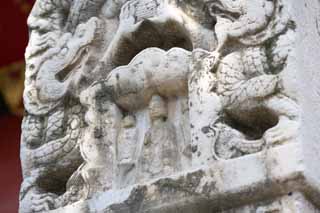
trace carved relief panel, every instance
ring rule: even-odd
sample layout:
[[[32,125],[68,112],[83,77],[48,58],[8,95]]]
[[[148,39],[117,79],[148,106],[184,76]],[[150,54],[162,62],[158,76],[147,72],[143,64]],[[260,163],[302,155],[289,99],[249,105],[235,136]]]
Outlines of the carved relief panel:
[[[289,71],[286,66],[294,44],[295,23],[288,15],[285,4],[280,0],[203,0],[199,1],[187,0],[95,0],[91,1],[47,0],[38,0],[29,18],[30,40],[26,53],[27,66],[24,98],[26,113],[22,128],[21,152],[24,180],[21,189],[20,212],[39,212],[57,209],[78,201],[88,200],[102,193],[111,193],[127,189],[135,185],[171,176],[216,162],[249,155],[297,139],[300,122],[300,108],[295,98],[287,94],[283,76]]]

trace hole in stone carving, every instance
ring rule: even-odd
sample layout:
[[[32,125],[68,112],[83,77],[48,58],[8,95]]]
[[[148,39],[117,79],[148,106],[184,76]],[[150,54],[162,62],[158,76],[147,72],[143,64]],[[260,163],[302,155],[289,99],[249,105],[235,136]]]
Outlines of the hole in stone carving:
[[[224,122],[230,126],[231,127],[241,132],[245,135],[248,140],[254,140],[262,138],[263,134],[269,129],[275,126],[278,122],[278,118],[274,113],[267,109],[263,107],[258,107],[245,112],[225,112],[224,117]]]
[[[63,167],[59,168],[55,168],[55,166],[49,167],[48,166],[48,170],[44,173],[46,174],[42,176],[37,180],[37,185],[46,193],[53,193],[60,196],[66,192],[66,185],[69,179],[81,164],[81,162],[77,162],[73,165],[66,165],[65,167],[61,165]]]
[[[84,57],[88,54],[88,50],[87,48],[83,48],[79,50],[76,57],[75,58],[71,63],[59,72],[55,76],[58,81],[63,82],[71,75],[73,71],[79,69],[81,66],[81,62]]]
[[[177,23],[173,21],[169,21],[165,23],[161,24],[156,24],[150,21],[145,20],[137,30],[130,35],[130,37],[123,38],[120,42],[119,47],[113,56],[112,60],[115,67],[119,66],[126,65],[140,52],[145,49],[149,48],[154,47],[160,48],[164,50],[168,50],[174,47],[179,47],[191,51],[193,47],[190,37],[187,31]]]

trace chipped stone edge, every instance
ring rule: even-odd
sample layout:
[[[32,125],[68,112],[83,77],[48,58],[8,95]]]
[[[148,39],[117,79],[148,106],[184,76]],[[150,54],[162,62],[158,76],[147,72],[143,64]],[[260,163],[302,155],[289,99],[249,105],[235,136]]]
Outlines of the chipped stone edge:
[[[192,205],[205,205],[212,210],[229,208],[244,205],[262,199],[270,198],[287,194],[293,191],[300,191],[308,196],[320,196],[320,187],[308,182],[308,178],[305,175],[305,164],[303,156],[301,153],[301,144],[296,142],[273,148],[266,149],[259,153],[254,154],[235,159],[223,161],[219,161],[209,166],[183,172],[170,177],[160,178],[144,184],[131,186],[122,190],[107,192],[85,201],[81,201],[69,206],[49,212],[55,213],[70,212],[152,212],[162,211],[165,207],[169,211],[176,208],[188,209]]]

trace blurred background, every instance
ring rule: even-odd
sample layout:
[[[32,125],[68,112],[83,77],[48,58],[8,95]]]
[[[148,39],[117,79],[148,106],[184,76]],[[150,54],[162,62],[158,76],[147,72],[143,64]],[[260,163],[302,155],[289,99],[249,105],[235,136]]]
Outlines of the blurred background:
[[[0,75],[0,213],[14,213],[18,212],[19,194],[19,189],[22,178],[21,173],[19,154],[20,138],[20,127],[23,114],[23,106],[22,97],[24,77],[24,51],[26,47],[28,39],[28,31],[26,23],[27,17],[31,10],[34,0],[5,0],[1,1],[0,12],[0,36],[1,40]]]

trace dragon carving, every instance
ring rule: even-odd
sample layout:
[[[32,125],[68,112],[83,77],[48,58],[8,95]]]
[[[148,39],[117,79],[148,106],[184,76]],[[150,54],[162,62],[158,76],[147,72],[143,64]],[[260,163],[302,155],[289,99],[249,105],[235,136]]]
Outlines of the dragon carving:
[[[287,91],[285,80],[287,60],[290,55],[295,26],[288,15],[281,0],[202,0],[200,5],[198,1],[162,0],[129,1],[125,0],[37,0],[28,20],[30,31],[30,39],[25,56],[27,64],[24,98],[26,113],[22,124],[21,153],[24,180],[21,187],[20,200],[20,212],[41,212],[56,209],[83,199],[88,199],[98,192],[113,190],[115,186],[117,147],[116,143],[121,122],[125,116],[136,117],[135,113],[147,105],[154,92],[166,98],[190,96],[192,86],[188,80],[199,73],[196,64],[191,61],[197,52],[193,47],[201,47],[206,45],[192,45],[203,40],[195,39],[198,35],[189,28],[187,15],[196,7],[197,13],[193,13],[193,21],[201,22],[206,31],[212,33],[207,42],[215,35],[217,44],[211,44],[210,51],[216,47],[214,52],[200,51],[205,53],[200,62],[206,66],[204,81],[209,81],[210,93],[217,95],[219,100],[213,103],[207,96],[203,97],[212,105],[218,103],[217,116],[211,116],[204,112],[198,112],[209,118],[199,123],[200,127],[213,117],[220,117],[206,128],[200,129],[205,133],[214,132],[213,154],[216,159],[228,159],[260,151],[263,147],[285,142],[294,139],[299,125],[299,107],[295,100]],[[191,152],[198,154],[195,147],[186,143],[191,161]],[[198,106],[190,102],[190,112]],[[165,121],[171,114],[160,117]],[[193,82],[197,87],[203,80]],[[179,9],[170,6],[173,1]],[[141,117],[133,121],[138,123],[142,121]],[[205,7],[205,12],[197,7]],[[196,97],[203,93],[194,93]],[[203,17],[208,20],[196,19]]]
[[[27,22],[30,30],[30,40],[26,52],[26,75],[24,97],[26,113],[22,126],[21,149],[21,157],[24,180],[21,187],[20,200],[20,212],[40,212],[58,208],[67,204],[72,201],[80,200],[82,183],[78,179],[78,168],[83,161],[80,152],[79,142],[81,138],[81,133],[84,126],[84,107],[80,105],[79,94],[71,93],[78,87],[79,91],[92,83],[86,82],[85,71],[95,68],[93,66],[98,59],[96,48],[97,43],[102,42],[101,33],[104,28],[101,19],[94,17],[106,3],[109,7],[105,11],[107,19],[116,16],[119,6],[125,2],[97,0],[84,1],[60,0],[37,0]],[[82,13],[87,11],[90,6],[91,13]],[[48,187],[56,184],[56,188]]]
[[[299,108],[295,100],[287,94],[283,79],[287,59],[290,53],[294,34],[294,25],[287,14],[280,0],[238,0],[234,1],[228,0],[209,1],[206,2],[212,16],[216,18],[215,32],[218,42],[217,50],[212,52],[210,57],[216,59],[212,64],[212,69],[215,73],[217,81],[213,88],[220,97],[225,114],[233,121],[240,131],[225,125],[218,127],[221,131],[220,139],[220,152],[225,154],[225,150],[221,152],[221,144],[228,142],[229,150],[233,150],[229,158],[240,153],[251,153],[260,151],[265,144],[272,145],[284,142],[295,138],[299,122]],[[241,131],[241,125],[256,131],[257,135],[247,135]],[[214,147],[218,153],[219,147]]]

